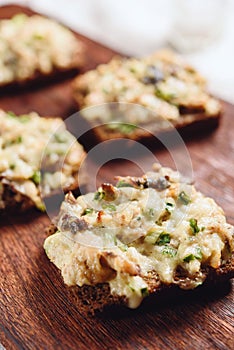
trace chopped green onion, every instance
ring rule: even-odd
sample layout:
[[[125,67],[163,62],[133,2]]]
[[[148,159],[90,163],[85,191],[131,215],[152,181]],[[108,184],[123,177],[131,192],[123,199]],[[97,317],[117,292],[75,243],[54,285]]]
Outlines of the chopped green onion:
[[[15,118],[17,118],[16,114],[14,112],[10,111],[9,111],[5,114],[7,114],[7,116]]]
[[[191,202],[191,200],[187,194],[183,191],[181,192],[180,193],[178,197],[179,200],[182,204],[187,205]]]
[[[14,141],[14,143],[18,143],[16,144],[22,143],[22,139],[23,140],[22,136],[19,135]]]
[[[193,260],[195,260],[195,258],[194,254],[190,254],[186,256],[183,260],[185,262],[189,262]]]
[[[161,246],[162,245],[166,245],[164,244],[170,243],[170,234],[166,233],[161,233],[158,238],[156,242],[156,244]]]
[[[136,69],[133,67],[131,67],[129,68],[130,72],[135,73],[136,73]]]
[[[190,254],[186,256],[183,260],[184,262],[188,262],[192,261],[196,259],[201,260],[202,258],[202,254],[201,249],[200,247],[196,247],[195,253],[194,254]]]
[[[157,225],[161,226],[163,222],[169,219],[171,215],[171,211],[169,211],[166,207],[165,210],[160,216],[156,222]]]
[[[132,187],[134,186],[124,180],[121,180],[117,182],[116,186],[117,188],[126,187]]]
[[[4,143],[3,148],[5,148],[13,145],[22,143],[23,138],[21,137],[23,136],[17,136],[16,138],[12,140],[8,140]]]
[[[113,204],[103,204],[102,207],[103,209],[107,209],[111,211],[116,211],[116,206]]]
[[[16,165],[13,163],[9,165],[10,169],[13,170],[15,169]]]
[[[168,245],[166,245],[163,250],[162,252],[164,255],[168,255],[170,257],[175,257],[177,253],[177,250],[174,248]]]
[[[18,116],[14,113],[15,112],[9,111],[6,113],[8,117],[14,118],[21,123],[25,123],[29,121],[30,120],[30,116],[25,114],[24,115],[20,115]]]
[[[118,240],[117,243],[118,248],[122,251],[124,252],[128,250],[128,246],[125,244],[124,244]]]
[[[40,183],[41,179],[41,175],[40,171],[35,171],[31,178],[32,181],[37,185]]]
[[[192,217],[189,221],[190,227],[193,234],[196,235],[200,230],[200,229],[197,224],[197,220],[193,218]]]
[[[63,133],[59,134],[60,133],[55,133],[53,136],[55,141],[59,143],[66,143],[67,141],[67,140],[64,134]]]
[[[22,115],[17,118],[19,121],[19,122],[24,123],[28,123],[26,122],[30,121],[30,117],[27,115]]]
[[[46,37],[38,33],[34,33],[33,38],[33,39],[38,40],[42,40]]]
[[[155,91],[155,94],[157,97],[166,101],[170,101],[177,96],[173,93],[167,93],[163,91],[157,87]]]
[[[92,213],[93,213],[93,209],[91,208],[86,208],[84,212],[84,216],[85,215]]]
[[[111,124],[107,124],[107,127],[112,130],[116,130],[120,132],[121,133],[125,134],[129,134],[133,132],[137,127],[137,126],[133,124],[123,123],[109,123]]]
[[[94,200],[98,200],[99,201],[103,199],[105,194],[104,193],[103,191],[96,191],[94,195]]]

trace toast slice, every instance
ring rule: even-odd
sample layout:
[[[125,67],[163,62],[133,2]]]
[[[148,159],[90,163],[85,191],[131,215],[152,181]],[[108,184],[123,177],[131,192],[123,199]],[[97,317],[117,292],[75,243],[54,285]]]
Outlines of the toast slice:
[[[52,233],[44,242],[44,248],[48,257],[60,270],[65,283],[76,296],[79,308],[84,311],[94,313],[112,305],[125,305],[131,308],[137,308],[145,297],[154,296],[157,304],[157,297],[161,292],[179,290],[192,290],[202,285],[212,284],[232,278],[234,274],[234,227],[227,223],[222,209],[210,198],[205,197],[173,170],[161,167],[157,163],[152,171],[147,173],[141,177],[119,177],[116,186],[109,184],[103,184],[96,193],[90,193],[75,199],[70,192],[63,202]]]
[[[46,197],[54,193],[58,190],[62,188],[66,191],[72,190],[78,188],[77,172],[85,155],[83,148],[76,140],[66,129],[64,122],[59,118],[48,118],[40,117],[37,113],[33,112],[29,114],[17,116],[13,113],[0,110],[0,207],[0,212],[10,209],[25,210],[31,207],[36,207],[41,210],[45,210],[41,196],[41,192]]]
[[[13,88],[31,85],[35,82],[47,81],[58,78],[72,72],[77,74],[78,70],[84,63],[84,46],[69,29],[51,19],[38,15],[28,16],[22,12],[9,19],[4,19],[0,20],[0,68],[1,72],[0,79],[0,91],[4,91]]]
[[[135,140],[150,137],[159,133],[175,128],[182,130],[188,126],[198,126],[201,130],[204,126],[212,127],[217,125],[221,114],[221,105],[219,101],[211,96],[207,91],[205,79],[192,67],[184,61],[182,57],[169,50],[162,50],[142,59],[114,57],[108,64],[101,64],[95,69],[77,77],[73,84],[73,95],[80,109],[96,105],[102,105],[106,103],[125,103],[118,107],[112,105],[92,110],[87,109],[81,112],[82,117],[89,122],[98,140],[103,141],[115,138],[126,137]],[[136,104],[145,107],[145,109],[136,108]]]

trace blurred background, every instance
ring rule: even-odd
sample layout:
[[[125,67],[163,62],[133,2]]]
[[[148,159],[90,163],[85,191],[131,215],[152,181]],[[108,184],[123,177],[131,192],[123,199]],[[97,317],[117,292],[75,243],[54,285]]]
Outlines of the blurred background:
[[[110,47],[123,54],[141,56],[148,54],[161,47],[171,47],[181,53],[207,77],[210,91],[216,95],[234,104],[234,66],[233,62],[234,52],[234,0],[123,0],[58,0],[54,1],[40,0],[4,1],[0,0],[0,5],[13,3],[27,6],[50,17],[54,17],[78,32],[105,45]]]

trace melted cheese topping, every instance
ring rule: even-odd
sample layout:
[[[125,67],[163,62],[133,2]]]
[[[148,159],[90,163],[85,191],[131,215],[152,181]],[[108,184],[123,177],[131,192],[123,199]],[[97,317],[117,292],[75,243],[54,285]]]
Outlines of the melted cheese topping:
[[[0,21],[0,86],[8,83],[30,79],[37,72],[44,74],[50,74],[55,67],[60,70],[77,67],[77,56],[83,52],[83,48],[71,31],[52,20],[36,15],[28,17],[24,14],[18,14],[12,18]]]
[[[100,65],[94,70],[88,72],[83,75],[78,77],[74,83],[74,96],[82,107],[87,107],[108,102],[121,102],[139,104],[150,109],[153,113],[136,114],[134,119],[129,120],[128,112],[124,116],[125,122],[137,124],[143,124],[155,120],[155,115],[176,124],[180,121],[183,122],[183,115],[181,115],[179,107],[186,107],[193,110],[201,111],[210,116],[217,115],[221,108],[219,102],[211,97],[206,91],[205,79],[193,68],[184,62],[181,57],[171,52],[165,50],[141,59],[131,58],[127,59],[117,58],[112,59],[109,63]],[[110,112],[100,116],[88,113],[84,116],[91,121],[102,121],[106,123],[113,121],[113,116]]]
[[[148,173],[141,178],[121,178],[116,187],[105,183],[97,192],[81,196],[76,199],[69,194],[63,202],[57,223],[58,232],[46,239],[44,247],[49,258],[61,271],[65,283],[70,286],[75,285],[82,286],[86,284],[109,283],[111,293],[126,297],[130,308],[136,308],[151,289],[147,279],[154,272],[162,284],[178,284],[181,288],[192,289],[201,284],[206,277],[201,267],[208,266],[217,269],[225,259],[230,258],[230,252],[234,250],[233,227],[227,224],[222,210],[212,199],[204,197],[201,193],[197,192],[193,186],[182,182],[179,174],[166,168],[161,168],[156,171]],[[189,279],[186,284],[183,279],[178,281],[178,269],[183,269],[184,273]]]
[[[43,209],[43,204],[40,196],[39,183],[41,187],[44,195],[48,195],[53,190],[69,186],[74,183],[73,175],[78,169],[84,155],[83,147],[77,143],[75,138],[67,131],[64,122],[59,118],[43,118],[33,112],[27,115],[17,116],[10,112],[8,114],[0,109],[0,180],[2,183],[9,184],[15,188],[18,192],[29,197],[35,204],[38,208]],[[0,209],[4,208],[4,203],[0,194]],[[43,176],[42,179],[40,171],[43,167]],[[62,160],[63,165],[59,165]],[[43,164],[40,163],[43,158]]]

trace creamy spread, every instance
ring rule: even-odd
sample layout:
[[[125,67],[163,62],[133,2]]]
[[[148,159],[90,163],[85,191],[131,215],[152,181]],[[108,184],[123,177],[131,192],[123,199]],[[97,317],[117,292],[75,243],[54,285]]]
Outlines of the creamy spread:
[[[183,181],[178,173],[166,168],[155,167],[155,171],[150,172],[140,178],[125,177],[120,179],[116,185],[104,184],[96,192],[81,196],[76,199],[69,193],[62,205],[56,224],[57,232],[47,238],[44,244],[45,251],[49,258],[61,271],[65,284],[72,286],[94,285],[98,283],[108,283],[112,294],[126,297],[129,307],[133,308],[137,307],[148,293],[154,291],[148,280],[152,274],[156,275],[162,284],[168,285],[175,284],[184,289],[192,289],[203,283],[206,277],[203,268],[206,266],[216,269],[230,258],[230,253],[234,250],[233,227],[227,223],[222,210],[211,198],[205,197],[190,184]],[[178,278],[181,268],[187,280]]]
[[[192,67],[183,61],[181,57],[170,51],[163,50],[141,59],[133,58],[114,58],[107,64],[101,64],[97,68],[77,77],[74,83],[74,96],[77,100],[79,104],[83,108],[110,102],[119,102],[139,104],[150,109],[153,113],[136,113],[134,118],[129,120],[129,113],[124,114],[125,122],[143,125],[155,120],[155,115],[169,121],[173,124],[183,123],[184,119],[182,109],[187,109],[185,114],[192,114],[198,112],[202,112],[211,117],[216,115],[221,111],[220,103],[209,95],[206,90],[206,84],[204,78]],[[91,121],[101,121],[105,123],[112,121],[116,121],[111,113],[102,113],[102,115],[98,115],[94,113],[85,113],[85,117]]]
[[[0,183],[5,184],[9,184],[20,193],[30,198],[39,209],[43,209],[43,203],[40,194],[40,186],[43,190],[43,194],[48,195],[54,190],[61,188],[68,187],[74,183],[74,174],[78,169],[84,155],[83,147],[77,143],[75,138],[67,131],[64,122],[59,118],[45,118],[41,117],[35,112],[25,115],[17,116],[13,113],[0,110]],[[2,198],[3,194],[3,188],[1,185],[0,196],[0,209],[4,209],[5,204]],[[43,168],[43,175],[40,173]],[[61,160],[64,163],[60,164]]]
[[[63,70],[70,68],[77,67],[78,62],[77,58],[83,53],[83,47],[71,31],[55,21],[38,15],[30,16],[23,14],[19,14],[9,19],[0,20],[0,85],[27,80],[33,77],[38,72],[44,75],[50,74],[54,69]]]

